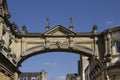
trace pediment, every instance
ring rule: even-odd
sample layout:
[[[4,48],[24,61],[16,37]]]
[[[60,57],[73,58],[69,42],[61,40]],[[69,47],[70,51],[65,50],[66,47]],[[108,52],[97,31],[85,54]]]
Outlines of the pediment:
[[[60,25],[58,25],[53,28],[44,33],[44,35],[48,35],[51,36],[49,35],[54,36],[64,36],[71,35],[75,35],[75,33],[68,29]]]

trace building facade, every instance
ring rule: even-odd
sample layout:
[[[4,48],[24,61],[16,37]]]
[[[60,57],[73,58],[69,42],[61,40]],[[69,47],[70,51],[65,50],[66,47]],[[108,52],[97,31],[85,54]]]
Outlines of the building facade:
[[[47,80],[47,71],[46,73],[43,69],[41,72],[22,72],[19,76],[18,80]]]

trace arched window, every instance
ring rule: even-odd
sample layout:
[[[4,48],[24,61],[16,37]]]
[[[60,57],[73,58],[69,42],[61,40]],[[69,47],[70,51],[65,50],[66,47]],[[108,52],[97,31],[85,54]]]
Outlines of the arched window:
[[[117,53],[120,53],[120,41],[117,41],[116,44],[116,49]]]

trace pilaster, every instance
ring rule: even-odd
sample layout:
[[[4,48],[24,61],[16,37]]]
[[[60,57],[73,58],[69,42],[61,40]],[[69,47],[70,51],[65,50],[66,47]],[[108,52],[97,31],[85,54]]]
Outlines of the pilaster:
[[[0,18],[0,40],[2,40],[3,34],[3,21],[1,17]]]

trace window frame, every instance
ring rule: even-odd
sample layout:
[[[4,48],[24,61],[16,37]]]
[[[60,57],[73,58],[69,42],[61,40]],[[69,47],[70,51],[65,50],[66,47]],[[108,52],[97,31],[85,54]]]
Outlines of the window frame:
[[[119,54],[120,52],[120,41],[116,41],[115,43],[116,53]]]

